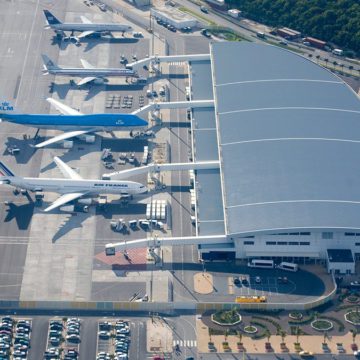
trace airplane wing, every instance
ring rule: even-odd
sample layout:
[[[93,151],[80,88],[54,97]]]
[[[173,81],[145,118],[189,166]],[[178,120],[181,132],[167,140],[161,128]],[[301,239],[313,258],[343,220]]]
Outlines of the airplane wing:
[[[56,157],[54,157],[54,160],[56,164],[59,168],[64,176],[66,178],[74,180],[81,180],[82,178],[80,175],[69,166],[63,162],[60,158]]]
[[[65,194],[61,196],[56,200],[48,207],[43,211],[48,212],[65,204],[69,202],[77,199],[86,194],[86,192],[84,193],[79,193],[71,193]]]
[[[46,100],[52,105],[59,111],[63,114],[66,115],[83,115],[82,113],[60,102],[52,98],[47,98]]]
[[[80,86],[92,81],[98,78],[96,77],[86,77],[84,78],[77,83],[78,86]]]
[[[86,69],[94,69],[95,67],[91,64],[85,60],[84,59],[80,59],[81,62],[83,67]]]
[[[81,19],[84,24],[92,24],[92,23],[89,19],[84,16],[80,16]]]
[[[88,30],[90,31],[85,31],[78,35],[77,38],[81,39],[82,38],[86,37],[96,32],[94,31]]]
[[[50,139],[35,145],[36,148],[41,148],[54,143],[64,140],[68,139],[85,134],[94,131],[91,129],[87,129],[89,130],[79,130],[75,131],[65,132],[57,136],[55,136]]]

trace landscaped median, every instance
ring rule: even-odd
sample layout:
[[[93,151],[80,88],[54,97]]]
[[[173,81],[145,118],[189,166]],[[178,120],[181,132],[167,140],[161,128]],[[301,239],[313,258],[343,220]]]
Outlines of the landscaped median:
[[[181,5],[178,9],[183,12],[187,13],[193,16],[199,20],[203,22],[208,25],[216,25],[216,23],[208,19],[208,18],[201,14],[186,7],[182,6]]]
[[[209,329],[201,320],[197,320],[196,326],[197,330],[197,339],[198,349],[199,353],[217,352],[221,353],[226,352],[238,353],[244,351],[248,353],[266,353],[266,343],[270,343],[272,352],[277,353],[298,353],[301,351],[311,352],[315,354],[324,354],[324,349],[323,345],[324,339],[324,335],[303,335],[299,337],[299,344],[296,348],[297,336],[291,335],[287,335],[284,341],[281,335],[272,335],[269,340],[265,337],[260,339],[254,339],[249,336],[243,335],[239,342],[239,335],[209,335]],[[353,341],[352,333],[348,332],[345,336],[333,336],[325,341],[329,352],[335,354],[339,354],[339,344],[341,344],[347,354],[353,354]],[[241,347],[238,346],[241,342]]]

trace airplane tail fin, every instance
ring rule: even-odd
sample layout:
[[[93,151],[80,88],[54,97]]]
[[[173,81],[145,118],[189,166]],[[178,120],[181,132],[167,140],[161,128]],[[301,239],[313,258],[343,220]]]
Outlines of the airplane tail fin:
[[[61,24],[61,23],[51,12],[47,10],[43,10],[44,14],[49,25],[54,25]]]
[[[41,54],[43,61],[44,65],[44,69],[45,71],[53,69],[59,69],[59,66],[52,61],[47,55]]]
[[[15,177],[15,175],[4,163],[0,161],[0,181],[2,177]]]

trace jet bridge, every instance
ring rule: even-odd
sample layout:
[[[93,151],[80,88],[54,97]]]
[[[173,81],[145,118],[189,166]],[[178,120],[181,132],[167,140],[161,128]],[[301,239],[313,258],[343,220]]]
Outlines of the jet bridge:
[[[111,256],[115,255],[117,251],[126,251],[130,249],[149,247],[167,246],[180,245],[189,245],[212,244],[230,244],[234,242],[225,235],[215,235],[211,236],[201,236],[179,237],[168,237],[170,238],[154,237],[146,238],[120,242],[116,243],[110,243],[106,244],[105,249],[106,256]]]
[[[157,102],[151,103],[133,112],[132,111],[132,115],[136,115],[139,116],[146,112],[155,111],[157,111],[163,109],[174,109],[191,108],[195,108],[214,107],[214,100],[194,100],[190,101],[167,102]]]
[[[205,161],[203,162],[175,163],[161,164],[150,164],[146,166],[119,171],[111,173],[107,173],[102,175],[102,179],[120,180],[128,178],[136,175],[143,174],[151,172],[172,171],[196,170],[203,169],[214,169],[219,168],[219,161]]]
[[[146,58],[130,63],[126,64],[126,68],[136,70],[143,68],[144,66],[148,66],[152,63],[155,64],[175,62],[190,62],[199,61],[210,60],[210,54],[194,54],[192,55],[181,55],[159,56],[153,56]]]

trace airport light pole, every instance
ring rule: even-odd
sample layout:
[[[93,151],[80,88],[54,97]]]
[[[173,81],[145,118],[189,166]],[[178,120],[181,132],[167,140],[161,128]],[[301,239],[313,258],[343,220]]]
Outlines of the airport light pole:
[[[198,260],[201,262],[202,266],[202,269],[204,275],[206,271],[205,266],[205,261],[202,259]]]

